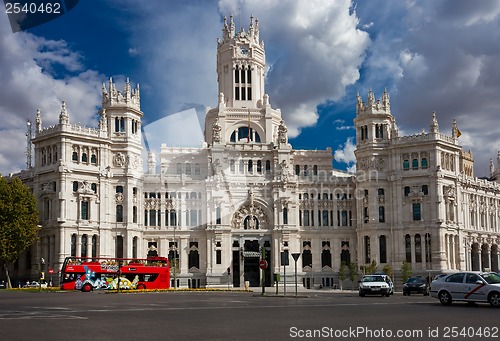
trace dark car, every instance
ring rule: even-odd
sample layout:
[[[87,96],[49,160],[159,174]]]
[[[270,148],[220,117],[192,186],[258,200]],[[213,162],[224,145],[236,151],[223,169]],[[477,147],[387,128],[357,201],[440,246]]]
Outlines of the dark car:
[[[429,289],[430,291],[429,284],[424,277],[412,277],[407,280],[403,287],[403,295],[411,295],[411,293],[417,293],[422,294],[425,296],[429,295]]]

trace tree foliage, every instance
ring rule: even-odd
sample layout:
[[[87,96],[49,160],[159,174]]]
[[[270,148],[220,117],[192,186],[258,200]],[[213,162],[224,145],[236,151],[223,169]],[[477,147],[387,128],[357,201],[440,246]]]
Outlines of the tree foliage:
[[[36,199],[31,193],[29,188],[23,184],[21,180],[17,178],[13,178],[10,182],[5,178],[0,175],[0,265],[4,268],[9,284],[10,280],[7,269],[7,265],[16,261],[21,253],[37,240],[38,232],[39,228],[37,224],[39,218]]]
[[[393,271],[391,265],[387,264],[383,267],[383,272],[387,275],[391,277],[392,277],[393,273]]]
[[[376,261],[374,260],[372,260],[372,262],[364,267],[365,271],[365,274],[375,274],[373,273],[377,272],[378,265]]]
[[[358,271],[357,266],[355,263],[350,263],[349,266],[349,278],[351,281],[351,289],[354,290],[354,283],[356,280],[358,275]]]
[[[340,290],[344,289],[343,288],[343,281],[347,279],[347,272],[348,268],[345,262],[343,261],[342,260],[338,273],[339,282],[340,286]]]
[[[410,264],[405,260],[406,261],[403,261],[401,269],[401,273],[403,281],[403,283],[406,283],[409,278],[411,277],[412,271]]]

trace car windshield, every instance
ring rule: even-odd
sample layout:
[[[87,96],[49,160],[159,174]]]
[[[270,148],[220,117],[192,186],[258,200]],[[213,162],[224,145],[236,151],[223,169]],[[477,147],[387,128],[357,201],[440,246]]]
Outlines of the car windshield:
[[[500,283],[500,275],[496,273],[488,273],[480,275],[485,279],[488,284],[495,284]]]
[[[362,280],[362,282],[383,282],[385,281],[383,277],[381,276],[365,276]]]
[[[406,282],[411,283],[424,283],[424,280],[421,278],[411,278]]]

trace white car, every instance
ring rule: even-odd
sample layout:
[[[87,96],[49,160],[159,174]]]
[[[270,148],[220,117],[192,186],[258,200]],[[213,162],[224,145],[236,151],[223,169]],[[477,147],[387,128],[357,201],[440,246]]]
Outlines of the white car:
[[[443,305],[449,305],[454,301],[477,302],[486,302],[495,307],[500,307],[500,274],[489,272],[470,271],[451,274],[438,280],[434,280],[431,284],[430,293],[431,297],[438,298]]]
[[[388,297],[393,290],[392,282],[388,276],[384,275],[365,275],[359,282],[359,296],[363,297],[366,295],[379,295]]]

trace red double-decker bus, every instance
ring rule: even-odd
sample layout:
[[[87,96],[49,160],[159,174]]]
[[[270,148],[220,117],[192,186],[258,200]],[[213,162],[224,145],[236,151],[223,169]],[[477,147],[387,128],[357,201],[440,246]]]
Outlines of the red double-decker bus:
[[[102,289],[166,289],[170,288],[170,265],[168,259],[163,257],[153,257],[145,259],[109,258],[94,258],[66,257],[61,272],[61,290],[79,290],[86,292]]]

